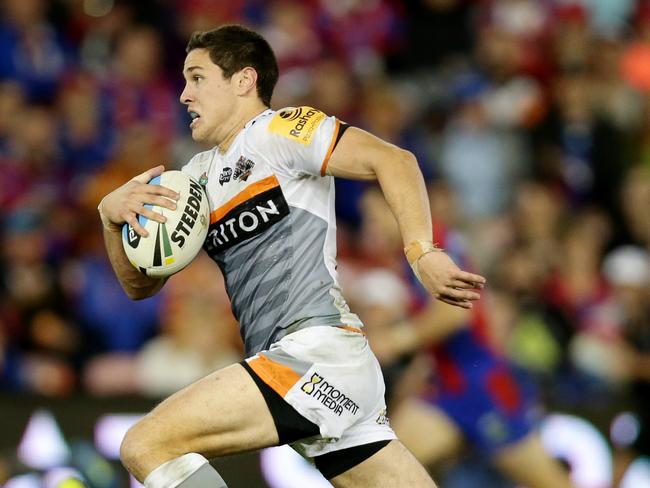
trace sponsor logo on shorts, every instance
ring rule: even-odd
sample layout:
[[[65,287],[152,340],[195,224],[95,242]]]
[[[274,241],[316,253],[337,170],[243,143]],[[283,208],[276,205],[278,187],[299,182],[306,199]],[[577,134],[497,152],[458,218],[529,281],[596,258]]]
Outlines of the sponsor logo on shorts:
[[[358,411],[359,407],[357,403],[352,400],[333,385],[328,382],[325,378],[317,373],[313,373],[310,379],[301,386],[301,390],[306,394],[314,398],[334,413],[340,417],[345,410],[355,416]]]
[[[311,378],[309,382],[306,383],[301,387],[302,391],[310,395],[314,392],[315,388],[315,385],[320,384],[318,383],[322,382],[323,378],[317,374],[314,373]]]
[[[390,425],[389,417],[388,417],[386,409],[382,409],[378,416],[375,422],[379,425]]]

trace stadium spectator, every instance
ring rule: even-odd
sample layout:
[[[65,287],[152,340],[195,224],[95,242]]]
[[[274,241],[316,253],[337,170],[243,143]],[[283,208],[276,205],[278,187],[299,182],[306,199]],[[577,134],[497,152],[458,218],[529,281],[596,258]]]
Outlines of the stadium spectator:
[[[60,34],[47,17],[47,2],[40,0],[6,0],[2,6],[3,17],[0,26],[0,80],[13,80],[19,82],[23,88],[29,101],[37,103],[48,103],[54,98],[71,60],[71,55],[66,48]]]
[[[505,359],[496,353],[485,307],[478,302],[471,311],[455,309],[445,304],[432,303],[408,274],[401,275],[410,290],[411,314],[400,317],[394,312],[383,313],[378,320],[384,325],[369,329],[369,341],[385,368],[394,374],[403,358],[423,351],[436,370],[429,386],[413,393],[393,409],[391,422],[398,434],[421,462],[427,466],[436,465],[458,454],[464,441],[489,459],[511,479],[528,487],[573,486],[563,468],[546,453],[533,429],[534,399],[526,382],[519,379]],[[375,190],[369,190],[364,196],[365,221],[376,222],[381,218],[382,240],[394,245],[384,250],[383,257],[393,256],[394,263],[387,269],[394,270],[400,267],[400,243],[396,224],[388,207]],[[436,225],[436,242],[465,267],[469,266],[463,239],[455,232]],[[357,292],[362,303],[372,299],[371,291],[366,295]],[[377,315],[370,313],[363,320],[377,319]],[[402,380],[392,377],[393,388]],[[364,279],[353,285],[359,291]],[[386,320],[395,320],[390,326]],[[367,306],[360,310],[370,311]]]

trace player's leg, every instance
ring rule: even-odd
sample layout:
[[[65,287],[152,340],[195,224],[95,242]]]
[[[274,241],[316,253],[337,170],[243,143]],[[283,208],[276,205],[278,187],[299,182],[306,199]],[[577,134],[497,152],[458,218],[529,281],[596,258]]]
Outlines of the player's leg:
[[[463,437],[461,432],[447,416],[438,408],[434,405],[416,398],[412,398],[404,401],[398,406],[391,416],[391,425],[398,437],[403,443],[423,465],[430,466],[455,455],[460,449],[463,443]]]
[[[397,440],[393,440],[374,454],[357,465],[330,480],[333,485],[338,488],[436,488],[435,484],[425,469],[405,447]]]
[[[529,488],[572,488],[573,486],[567,471],[560,463],[549,455],[544,448],[538,435],[533,432],[521,440],[500,450],[494,457],[494,463],[504,474],[514,481]]]
[[[205,459],[223,455],[277,445],[278,437],[274,422],[263,396],[251,377],[241,365],[237,364],[211,374],[169,397],[133,426],[126,435],[121,448],[122,461],[129,471],[141,482],[151,474],[147,486],[155,487],[170,484],[169,476],[175,476],[177,480],[183,480],[189,476],[207,475],[216,480],[213,474],[205,472],[211,470]],[[179,486],[203,486],[189,483]],[[197,455],[187,456],[189,452]],[[220,486],[215,482],[211,486]]]

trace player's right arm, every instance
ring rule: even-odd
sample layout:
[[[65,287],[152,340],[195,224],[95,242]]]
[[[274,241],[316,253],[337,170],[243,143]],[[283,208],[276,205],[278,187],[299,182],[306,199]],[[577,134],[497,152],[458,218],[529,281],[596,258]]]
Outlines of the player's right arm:
[[[413,154],[360,129],[352,127],[343,134],[338,144],[333,150],[326,173],[336,177],[367,180],[376,179],[379,183],[385,198],[398,223],[404,244],[406,255],[421,283],[437,300],[463,308],[469,308],[473,306],[471,302],[480,298],[478,291],[483,288],[486,279],[481,276],[461,270],[446,253],[436,247],[431,240],[433,236],[429,204],[425,184],[416,159]]]
[[[158,222],[163,222],[167,219],[162,215],[147,208],[143,205],[152,204],[171,209],[175,209],[179,195],[174,191],[159,185],[148,185],[149,180],[163,173],[165,166],[156,166],[137,176],[104,197],[98,207],[104,229],[103,233],[106,250],[113,269],[121,285],[128,296],[134,300],[146,298],[155,294],[161,289],[165,282],[165,278],[152,278],[141,273],[131,265],[123,249],[121,233],[124,223],[130,224],[137,233],[144,237],[148,235],[147,231],[140,225],[137,218],[139,214]]]

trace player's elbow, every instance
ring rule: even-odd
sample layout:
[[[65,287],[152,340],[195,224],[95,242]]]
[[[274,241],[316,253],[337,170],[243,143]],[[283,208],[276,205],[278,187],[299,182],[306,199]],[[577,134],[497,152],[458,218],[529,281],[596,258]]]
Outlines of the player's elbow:
[[[162,287],[164,280],[160,280],[151,283],[146,286],[131,286],[123,283],[123,288],[128,298],[134,301],[138,301],[143,300],[152,296],[156,294]]]
[[[384,158],[375,162],[373,169],[377,179],[381,182],[412,182],[423,177],[422,176],[416,157],[410,151],[402,149],[394,145],[388,155]]]
[[[152,296],[152,294],[143,292],[143,290],[135,289],[126,289],[124,290],[129,299],[133,300],[134,301],[138,301],[143,300]]]
[[[400,171],[408,172],[419,171],[419,167],[417,159],[414,154],[410,151],[397,147],[395,147],[393,151],[394,153],[392,158],[394,167],[398,167]]]
[[[413,153],[409,151],[404,149],[400,149],[400,160],[402,165],[412,170],[419,171],[419,165],[416,157]]]

